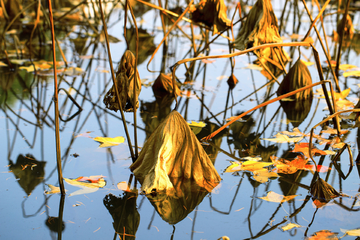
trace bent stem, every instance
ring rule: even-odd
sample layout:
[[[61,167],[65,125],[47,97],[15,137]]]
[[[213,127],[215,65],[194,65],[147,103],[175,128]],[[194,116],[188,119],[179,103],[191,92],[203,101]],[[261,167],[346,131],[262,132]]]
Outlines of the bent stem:
[[[127,127],[125,117],[119,95],[118,88],[114,71],[112,61],[108,37],[107,26],[105,20],[103,11],[102,6],[102,2],[103,1],[99,0],[99,6],[102,19],[105,37],[109,61],[109,63],[111,71],[113,84],[115,88],[116,97],[118,102],[122,119],[127,139],[130,152],[132,159],[133,163],[136,160],[132,146],[131,141]]]
[[[55,130],[56,146],[57,166],[58,176],[58,180],[59,182],[61,195],[65,195],[65,190],[62,173],[61,160],[60,136],[59,129],[59,119],[58,98],[58,90],[57,73],[56,60],[55,39],[54,27],[51,0],[48,0],[49,10],[49,15],[51,28],[52,44],[53,59],[54,77],[54,95],[53,99],[55,107]]]

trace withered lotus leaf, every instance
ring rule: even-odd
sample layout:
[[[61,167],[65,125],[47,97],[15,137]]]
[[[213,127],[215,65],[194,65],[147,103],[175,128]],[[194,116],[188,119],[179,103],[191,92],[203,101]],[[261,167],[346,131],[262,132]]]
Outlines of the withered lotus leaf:
[[[135,57],[131,51],[127,50],[122,57],[120,64],[116,73],[116,80],[120,99],[122,107],[124,111],[129,111],[129,112],[133,111],[133,107],[134,97],[136,100],[136,109],[139,105],[138,100],[138,96],[141,90],[141,83],[138,71],[137,70],[135,75]],[[116,98],[115,86],[112,86],[105,96],[103,101],[107,108],[116,112],[120,109],[118,102]],[[134,96],[134,80],[136,84],[136,91]]]
[[[227,27],[231,26],[231,21],[227,17],[226,11],[227,9],[224,0],[202,0],[191,8],[189,9],[192,14],[191,19],[196,22],[203,22],[206,26],[211,27],[213,26],[213,34],[216,34],[221,31],[226,30]]]
[[[345,27],[343,27],[343,19],[340,19],[337,24],[337,30],[335,34],[334,32],[334,40],[336,41],[340,40],[339,39],[342,35],[344,32],[344,39],[349,41],[350,40],[353,38],[355,32],[352,20],[349,14],[347,14],[345,22]]]
[[[160,98],[173,93],[173,85],[171,75],[167,75],[163,73],[162,72],[154,82],[152,87],[155,97]],[[178,96],[182,93],[181,92],[178,86],[176,84],[175,87],[175,95]]]
[[[234,76],[236,75],[232,74],[227,81],[227,82],[229,86],[230,90],[233,90],[238,82],[238,79]]]
[[[287,75],[285,76],[278,89],[277,92],[278,95],[282,95],[303,87],[307,86],[312,84],[312,81],[310,73],[306,65],[299,59],[298,59],[296,63],[292,66]],[[290,97],[296,100],[305,100],[313,97],[313,93],[311,88],[306,90],[299,92],[292,96]]]
[[[142,185],[142,190],[147,194],[155,191],[160,192],[164,191],[169,192],[174,190],[174,186],[169,177],[176,178],[193,179],[198,186],[210,191],[220,182],[220,177],[208,156],[187,123],[177,111],[172,111],[157,128],[148,139],[144,145],[137,160],[130,166],[131,170]]]
[[[278,26],[277,19],[274,13],[271,2],[270,0],[258,0],[251,9],[245,22],[242,26],[235,41],[235,48],[242,50],[263,44],[270,43],[281,43],[282,41],[278,31]]]

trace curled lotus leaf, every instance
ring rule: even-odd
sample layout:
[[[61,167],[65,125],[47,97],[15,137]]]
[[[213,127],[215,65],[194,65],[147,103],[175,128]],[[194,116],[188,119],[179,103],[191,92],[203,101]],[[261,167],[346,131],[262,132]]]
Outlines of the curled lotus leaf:
[[[282,41],[280,35],[279,35],[277,19],[274,13],[271,2],[270,0],[258,0],[251,9],[245,22],[242,26],[235,41],[235,48],[242,50],[256,46],[268,43],[281,43]]]
[[[143,146],[138,158],[130,167],[131,170],[142,185],[142,190],[147,194],[154,192],[170,192],[174,190],[174,186],[170,178],[177,178],[192,179],[198,186],[210,191],[221,181],[220,177],[211,161],[205,151],[185,120],[177,111],[172,111],[163,121],[152,134]]]
[[[154,93],[155,97],[160,98],[164,97],[169,94],[172,94],[173,92],[173,84],[172,80],[171,75],[166,75],[168,74],[161,73],[154,82],[152,86],[152,89]],[[181,95],[181,92],[178,86],[175,83],[175,96],[177,96]]]
[[[134,97],[136,102],[136,109],[139,105],[138,99],[141,89],[141,81],[137,70],[135,64],[135,57],[130,50],[126,50],[126,51],[122,57],[120,64],[116,73],[116,81],[119,95],[122,108],[122,110],[130,112],[133,110]],[[116,112],[120,109],[116,96],[115,86],[112,86],[105,96],[103,101],[107,108]],[[136,90],[134,96],[134,80]],[[136,69],[136,74],[134,73]]]
[[[231,21],[227,17],[226,11],[227,9],[224,0],[201,0],[198,4],[194,5],[190,10],[192,13],[192,20],[196,22],[203,22],[206,26],[211,27],[213,26],[213,34],[217,34],[219,32],[226,30],[226,28],[231,26]]]

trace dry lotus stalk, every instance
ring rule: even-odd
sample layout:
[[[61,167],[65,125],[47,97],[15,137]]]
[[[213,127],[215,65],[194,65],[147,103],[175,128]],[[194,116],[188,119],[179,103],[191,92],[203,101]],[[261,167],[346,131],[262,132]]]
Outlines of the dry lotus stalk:
[[[135,69],[135,57],[131,51],[127,50],[122,57],[120,64],[116,73],[116,77],[117,85],[121,103],[123,109],[122,110],[130,112],[133,111],[133,106],[134,98],[136,98],[136,109],[139,105],[138,100],[138,96],[141,90],[141,83],[138,71],[136,71],[136,77],[134,77]],[[116,100],[115,86],[112,86],[105,96],[103,101],[107,108],[116,112],[120,109],[117,99]],[[136,81],[136,92],[134,97],[134,81]]]
[[[161,98],[165,96],[173,93],[173,85],[171,77],[171,75],[167,75],[163,73],[162,72],[154,82],[152,88],[152,89],[156,98]],[[175,96],[179,96],[181,93],[181,92],[177,85],[175,85]]]
[[[270,0],[258,0],[251,9],[245,22],[242,26],[235,41],[235,48],[242,50],[253,47],[268,43],[281,43],[282,41],[278,31],[278,26],[277,19],[274,13],[271,2]]]
[[[296,63],[292,66],[288,73],[285,77],[281,83],[277,92],[278,95],[282,95],[303,87],[307,86],[312,84],[312,81],[310,73],[306,65],[299,59],[298,59]],[[307,90],[297,93],[290,97],[296,100],[303,100],[307,99],[312,98],[313,95],[312,88],[307,89]]]
[[[210,191],[220,182],[220,177],[212,163],[197,138],[181,115],[176,111],[172,111],[157,128],[148,139],[144,145],[137,160],[130,167],[131,170],[142,185],[142,190],[147,194],[155,191],[160,192],[164,191],[169,192],[174,191],[174,186],[170,179],[171,178],[193,179],[198,186]]]
[[[231,21],[227,17],[226,11],[227,9],[224,0],[202,0],[197,4],[191,6],[190,11],[192,15],[191,19],[196,22],[200,22],[211,28],[213,25],[213,34],[217,34],[219,32],[226,30],[226,28],[231,26]]]

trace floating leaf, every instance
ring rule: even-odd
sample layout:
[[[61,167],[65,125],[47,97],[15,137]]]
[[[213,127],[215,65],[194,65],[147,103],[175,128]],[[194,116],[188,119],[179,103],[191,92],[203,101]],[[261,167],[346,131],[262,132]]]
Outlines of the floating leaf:
[[[105,181],[103,176],[98,176],[82,177],[82,176],[75,179],[64,178],[64,179],[68,184],[82,188],[68,195],[71,196],[92,193],[97,191],[99,188],[103,188],[106,184],[106,181]]]
[[[201,131],[202,129],[202,128],[206,126],[206,124],[202,122],[196,123],[198,122],[190,121],[192,122],[187,124],[189,124],[189,126],[196,136]]]
[[[360,71],[358,70],[354,71],[348,71],[343,73],[343,76],[346,77],[360,77]]]
[[[242,163],[241,166],[240,170],[249,171],[254,171],[262,169],[264,167],[269,166],[273,164],[272,162],[268,162],[254,161],[250,160]]]
[[[292,229],[294,228],[298,228],[302,227],[301,225],[294,223],[289,223],[286,225],[281,227],[281,228],[283,231],[287,231]]]
[[[295,146],[292,152],[300,152],[304,154],[305,156],[309,158],[309,143],[298,143],[300,144],[295,144]],[[312,155],[326,155],[330,153],[331,152],[325,151],[323,151],[318,149],[314,147],[311,150]]]
[[[274,202],[281,203],[292,200],[299,195],[292,195],[286,196],[278,194],[272,191],[269,191],[267,195],[268,196],[262,197],[257,197],[263,200],[269,201],[270,202]]]
[[[340,228],[340,231],[344,233],[345,233],[343,237],[346,235],[353,236],[360,236],[360,228],[356,229],[347,230],[345,229]]]
[[[247,64],[245,68],[249,69],[254,70],[262,71],[263,69],[264,68],[256,64]]]
[[[359,68],[357,66],[349,64],[340,64],[339,67],[339,69],[345,71],[350,70],[355,68]]]
[[[337,130],[327,126],[326,129],[321,131],[321,133],[333,134],[337,134],[338,133]],[[341,135],[349,132],[349,130],[340,130],[340,133]]]
[[[279,133],[278,132],[275,136],[275,138],[263,138],[263,140],[267,140],[268,141],[280,143],[293,142],[297,142],[303,139],[302,135],[301,137],[294,137],[290,138],[286,135]]]
[[[258,182],[263,183],[267,182],[269,179],[270,178],[276,178],[280,176],[277,173],[269,171],[268,169],[259,169],[261,170],[253,171],[253,179]]]
[[[241,169],[241,164],[240,162],[232,161],[231,160],[231,165],[226,168],[225,171],[226,172],[233,172],[240,171]]]
[[[63,73],[67,76],[79,76],[83,74],[84,72],[84,70],[78,67],[68,67],[70,68],[66,68]]]
[[[285,134],[289,136],[304,136],[305,134],[301,132],[298,128],[294,128],[292,132],[287,131],[283,131],[279,133]]]
[[[119,144],[124,142],[126,138],[119,136],[114,138],[108,137],[96,137],[92,139],[94,140],[101,143],[99,147],[100,148],[115,146],[119,145]]]
[[[120,182],[117,184],[117,188],[126,192],[131,192],[130,187],[129,189],[129,185],[127,181],[123,181],[121,182]]]
[[[311,237],[305,239],[308,240],[338,240],[339,238],[337,237],[338,233],[335,233],[328,230],[321,230],[319,231],[314,233]]]
[[[57,187],[53,185],[49,184],[46,185],[51,189],[49,190],[47,190],[44,192],[47,196],[49,194],[53,194],[60,193],[60,187]]]
[[[34,72],[35,70],[35,69],[34,65],[29,65],[31,66],[22,66],[18,69],[22,70],[26,70],[28,72]]]
[[[8,65],[2,62],[0,62],[0,67],[4,67],[8,66]]]

